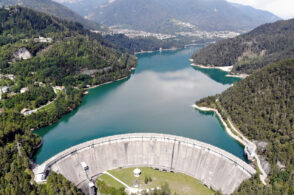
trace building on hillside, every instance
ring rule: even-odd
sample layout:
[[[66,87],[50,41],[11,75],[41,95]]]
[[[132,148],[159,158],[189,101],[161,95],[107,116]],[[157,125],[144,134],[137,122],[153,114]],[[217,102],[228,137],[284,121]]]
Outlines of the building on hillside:
[[[46,37],[39,36],[39,38],[35,38],[34,40],[35,42],[46,43],[50,43],[54,40],[53,39],[49,37],[45,38]]]
[[[25,87],[20,89],[20,93],[22,94],[30,90],[29,89],[28,87]]]
[[[33,111],[27,108],[25,108],[21,110],[21,114],[23,114],[25,116],[29,115],[33,113]]]
[[[244,151],[250,161],[254,160],[254,158],[256,154],[256,145],[252,143],[253,144],[250,144],[246,146],[245,145]]]
[[[6,86],[5,86],[1,88],[1,92],[4,93],[8,93],[10,91],[10,87]]]
[[[63,86],[54,86],[53,89],[56,94],[58,91],[62,91],[66,88]]]
[[[42,82],[34,82],[34,85],[38,85],[40,87],[44,85],[44,83]]]
[[[9,78],[11,80],[15,80],[15,76],[12,74],[8,74],[7,76],[6,74],[7,78]]]

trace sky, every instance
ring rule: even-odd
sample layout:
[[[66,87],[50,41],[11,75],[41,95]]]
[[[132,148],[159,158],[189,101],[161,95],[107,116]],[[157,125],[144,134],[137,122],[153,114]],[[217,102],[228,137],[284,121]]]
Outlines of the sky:
[[[284,19],[287,19],[294,18],[294,0],[229,0],[227,1],[245,5],[249,5],[255,8],[269,11],[280,17]]]

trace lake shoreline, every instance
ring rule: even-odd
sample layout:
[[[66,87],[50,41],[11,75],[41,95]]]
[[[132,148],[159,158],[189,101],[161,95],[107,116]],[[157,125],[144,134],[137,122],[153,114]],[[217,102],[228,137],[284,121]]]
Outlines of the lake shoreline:
[[[218,69],[228,73],[226,76],[227,77],[232,77],[239,78],[243,79],[249,76],[249,75],[244,73],[240,74],[231,74],[231,72],[233,68],[233,66],[221,66],[207,65],[195,64],[193,59],[191,57],[190,62],[191,62],[191,66],[192,66],[204,69]]]
[[[89,93],[84,93],[87,92],[89,91],[87,90],[93,89],[99,87],[103,85],[109,84],[120,81],[126,79],[128,79],[131,75],[131,74],[129,75],[112,81],[110,81],[97,85],[86,88],[85,89],[83,94],[84,95],[82,96],[86,95]],[[44,128],[54,124],[58,123],[59,120],[66,115],[72,112],[80,106],[83,100],[83,97],[82,98],[82,99],[79,104],[75,107],[70,110],[72,111],[67,112],[61,116],[58,120],[45,126],[41,127],[42,128]],[[34,156],[37,151],[42,147],[43,143],[43,139],[42,137],[41,142],[35,149],[36,150],[33,155]],[[33,128],[30,130],[33,132],[39,129],[41,128]],[[50,102],[51,103],[49,104],[54,103],[54,102],[57,98],[55,100]],[[132,68],[131,70],[133,70]]]
[[[237,75],[233,74],[227,74],[226,77],[230,77],[239,78],[243,79],[249,76],[248,74],[235,74]]]
[[[221,70],[225,72],[230,72],[232,70],[233,66],[206,66],[198,64],[192,63],[191,66],[200,67],[198,68],[207,69],[217,69]]]
[[[141,54],[151,53],[155,52],[168,51],[172,51],[185,48],[186,47],[179,47],[181,48],[173,47],[172,48],[159,50],[154,50],[146,51],[134,52],[134,55]]]
[[[109,84],[120,81],[126,79],[128,79],[131,75],[127,76],[111,81],[108,81],[104,83],[99,84],[85,88],[84,89],[85,91],[89,91],[88,90],[96,88],[104,85]],[[134,70],[133,68],[132,70]]]
[[[146,51],[134,52],[134,55],[140,54],[151,53],[155,52],[168,51],[173,51],[181,49],[184,49],[191,46],[199,46],[209,44],[210,42],[207,43],[199,44],[198,43],[186,44],[182,47],[172,47],[168,49],[162,49],[154,50]]]
[[[196,104],[195,103],[192,107],[198,110],[205,112],[214,112],[219,118],[220,119],[222,124],[225,128],[224,128],[225,130],[228,134],[242,145],[245,146],[247,145],[247,143],[239,137],[235,135],[224,120],[222,116],[218,111],[217,109],[213,108],[205,107],[201,107]]]
[[[109,84],[120,81],[126,79],[130,78],[131,74],[131,72],[129,75],[112,81],[109,81],[96,85],[86,88],[84,88],[83,94],[84,95],[82,96],[88,95],[89,91],[90,90],[104,85]],[[73,108],[68,112],[67,112],[64,114],[56,121],[47,125],[43,126],[39,128],[31,128],[31,130],[32,132],[37,130],[41,128],[47,127],[56,123],[64,116],[67,114],[71,113],[73,111],[78,108],[81,104],[83,100],[83,96],[80,103],[75,107]],[[54,100],[50,102],[45,105],[42,106],[42,108],[51,104],[55,102],[56,99],[57,101],[57,98],[54,99]],[[130,71],[135,69],[134,67],[130,69]],[[40,110],[38,108],[38,110],[36,112]]]
[[[196,104],[195,103],[192,107],[200,111],[207,112],[214,112],[219,118],[225,130],[228,134],[231,137],[241,144],[246,147],[250,147],[252,145],[256,145],[252,142],[239,131],[237,130],[230,120],[229,118],[228,121],[229,124],[227,124],[218,110],[214,108],[205,107],[201,107]],[[256,154],[253,156],[257,163],[256,164],[261,173],[262,174],[259,174],[260,179],[263,184],[266,185],[266,181],[267,175],[263,169],[258,155]],[[234,131],[237,135],[234,134],[232,130],[233,128],[234,130]]]

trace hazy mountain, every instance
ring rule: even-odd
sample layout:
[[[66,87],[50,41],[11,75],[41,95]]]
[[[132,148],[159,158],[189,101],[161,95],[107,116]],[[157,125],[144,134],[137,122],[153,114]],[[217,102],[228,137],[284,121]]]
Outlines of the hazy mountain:
[[[54,0],[57,2],[64,5],[65,6],[69,8],[77,13],[78,13],[82,16],[86,16],[90,13],[94,11],[93,10],[98,8],[99,6],[108,2],[108,0]]]
[[[33,10],[46,13],[66,20],[78,22],[82,24],[86,27],[92,29],[100,29],[100,26],[94,22],[85,19],[81,16],[68,8],[67,7],[53,1],[49,0],[0,0],[0,6],[18,5],[21,6],[33,9]]]
[[[270,63],[279,61],[294,56],[294,19],[290,19],[292,20],[280,21],[270,24],[266,24],[259,27],[250,32],[231,39],[224,40],[206,47],[194,54],[192,58],[196,64],[220,66],[234,66],[233,72],[241,73],[242,72],[249,73]]]
[[[183,24],[176,23],[175,20],[180,21],[194,25],[201,30],[215,31],[216,30],[230,30],[234,31],[241,30],[248,30],[264,23],[271,22],[278,20],[278,17],[268,12],[255,9],[251,7],[230,3],[224,0],[110,0],[105,3],[106,0],[89,0],[55,0],[73,9],[82,15],[92,20],[109,26],[120,25],[131,28],[141,30],[157,32],[169,31],[174,32],[178,30]]]

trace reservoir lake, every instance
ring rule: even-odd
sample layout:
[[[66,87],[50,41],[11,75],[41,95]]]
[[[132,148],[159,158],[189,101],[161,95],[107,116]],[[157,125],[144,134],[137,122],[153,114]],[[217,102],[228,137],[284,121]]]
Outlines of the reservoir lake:
[[[192,46],[187,48],[172,51],[168,51],[138,54],[138,64],[136,70],[132,71],[132,75],[126,79],[108,84],[89,90],[89,94],[84,96],[82,103],[77,109],[61,118],[56,124],[33,131],[43,138],[43,144],[34,157],[35,162],[39,164],[60,152],[70,147],[86,141],[98,138],[117,134],[146,132],[170,134],[191,138],[208,143],[223,149],[235,155],[241,159],[246,160],[244,156],[243,147],[226,133],[215,113],[203,113],[191,107],[195,101],[207,96],[214,95],[223,91],[239,80],[238,78],[226,77],[227,73],[217,69],[202,69],[190,66],[190,58],[194,52],[204,46]]]

